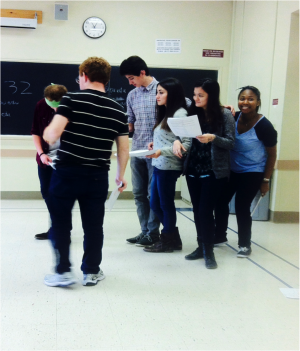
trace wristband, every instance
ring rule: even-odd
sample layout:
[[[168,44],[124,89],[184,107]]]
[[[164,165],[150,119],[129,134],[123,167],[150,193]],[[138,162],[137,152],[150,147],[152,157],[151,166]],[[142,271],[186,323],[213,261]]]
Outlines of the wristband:
[[[265,179],[264,177],[263,182],[268,183],[269,183],[270,179],[266,178]]]
[[[40,157],[44,154],[46,153],[42,153],[38,156]]]

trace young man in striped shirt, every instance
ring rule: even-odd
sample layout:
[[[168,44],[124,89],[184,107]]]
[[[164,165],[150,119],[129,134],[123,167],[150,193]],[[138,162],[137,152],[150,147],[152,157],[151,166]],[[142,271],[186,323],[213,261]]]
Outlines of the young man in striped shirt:
[[[155,78],[149,75],[149,70],[144,60],[137,56],[132,56],[122,62],[120,66],[120,74],[128,79],[129,84],[136,87],[134,90],[130,91],[127,97],[127,111],[129,127],[129,132],[134,132],[132,140],[132,151],[144,149],[148,149],[148,143],[153,141],[153,129],[155,122],[156,94],[156,90],[158,82]],[[152,160],[144,157],[132,157],[130,161],[131,169],[133,192],[141,228],[141,233],[135,237],[127,239],[127,242],[139,246],[146,246],[151,245],[159,240],[159,227],[160,223],[157,217],[150,208],[150,189],[153,171]]]
[[[127,119],[122,106],[108,97],[104,89],[110,78],[111,66],[104,58],[90,57],[79,66],[79,81],[80,91],[67,93],[62,99],[56,114],[51,123],[45,130],[43,139],[51,145],[60,138],[61,144],[57,153],[58,159],[50,184],[49,195],[46,199],[52,220],[52,227],[50,231],[50,237],[56,256],[56,273],[45,277],[44,283],[49,286],[65,286],[75,283],[77,280],[71,272],[71,264],[69,260],[70,234],[72,227],[71,214],[74,203],[78,199],[84,233],[84,253],[81,268],[83,272],[83,285],[95,285],[105,277],[100,267],[102,257],[104,206],[108,191],[108,175],[112,146],[115,140],[117,145],[117,161],[118,165],[116,179],[118,185],[122,182],[121,192],[127,188],[127,182],[124,178],[125,170],[129,155],[128,128]]]

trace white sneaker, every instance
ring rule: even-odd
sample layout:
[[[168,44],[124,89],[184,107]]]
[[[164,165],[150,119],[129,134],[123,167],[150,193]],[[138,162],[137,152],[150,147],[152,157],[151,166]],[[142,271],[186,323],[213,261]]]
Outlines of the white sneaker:
[[[66,272],[62,274],[55,273],[57,274],[52,274],[46,275],[44,279],[44,283],[48,286],[55,286],[53,287],[59,286],[63,287],[64,286],[68,286],[73,284],[77,282],[77,280],[71,272]]]
[[[239,247],[239,250],[237,254],[237,257],[244,258],[250,256],[251,252],[252,252],[251,247],[247,248],[249,247]]]
[[[87,286],[93,286],[97,284],[97,282],[102,280],[106,277],[101,269],[100,270],[97,274],[84,274],[83,276],[82,285]]]

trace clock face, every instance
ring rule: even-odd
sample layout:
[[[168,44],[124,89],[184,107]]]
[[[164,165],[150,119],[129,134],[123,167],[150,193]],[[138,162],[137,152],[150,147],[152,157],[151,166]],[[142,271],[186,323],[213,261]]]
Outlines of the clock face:
[[[106,30],[106,25],[104,21],[98,17],[91,17],[87,19],[86,19],[83,24],[83,30],[86,35],[91,38],[95,39],[99,38],[104,35],[104,34]]]

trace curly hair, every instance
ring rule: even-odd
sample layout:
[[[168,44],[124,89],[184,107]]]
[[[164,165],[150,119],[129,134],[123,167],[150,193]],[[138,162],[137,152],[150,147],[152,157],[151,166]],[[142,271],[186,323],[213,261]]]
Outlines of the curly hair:
[[[84,74],[88,77],[91,82],[99,82],[104,84],[105,85],[109,82],[110,78],[111,70],[111,65],[104,58],[94,57],[90,57],[84,61],[79,67],[79,73],[81,77]]]
[[[67,89],[65,86],[56,84],[55,84],[47,86],[44,90],[44,97],[51,101],[57,101],[57,102],[61,100],[63,96],[64,95],[66,94],[68,90]]]

